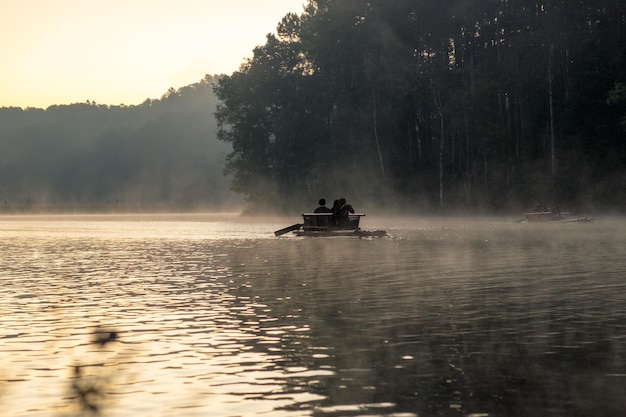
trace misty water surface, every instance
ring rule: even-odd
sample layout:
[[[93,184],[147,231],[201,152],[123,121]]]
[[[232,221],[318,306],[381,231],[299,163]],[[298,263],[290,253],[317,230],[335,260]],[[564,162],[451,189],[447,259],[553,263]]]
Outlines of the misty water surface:
[[[294,223],[299,219],[251,219],[230,215],[198,215],[0,217],[0,416],[71,416],[91,407],[103,416],[500,416],[622,416],[626,411],[626,283],[624,278],[626,221],[601,219],[591,224],[519,224],[507,219],[389,219],[365,217],[364,229],[386,229],[392,238],[372,239],[273,237],[273,231]]]

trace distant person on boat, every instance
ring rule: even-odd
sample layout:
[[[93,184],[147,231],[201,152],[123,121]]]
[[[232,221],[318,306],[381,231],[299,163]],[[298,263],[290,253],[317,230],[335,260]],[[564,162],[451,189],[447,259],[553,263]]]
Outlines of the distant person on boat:
[[[339,222],[339,214],[340,208],[339,199],[335,199],[333,203],[333,207],[331,209],[331,213],[333,214],[332,219],[334,227],[335,226],[337,226]]]
[[[319,214],[329,214],[327,215],[317,216],[312,220],[319,228],[326,229],[331,226],[335,226],[334,219],[332,214],[332,210],[326,206],[326,200],[323,198],[318,201],[319,206],[314,210],[314,213]]]
[[[318,203],[320,205],[314,211],[314,213],[332,213],[332,211],[330,208],[326,207],[326,201],[323,197],[322,199],[320,199]]]
[[[338,225],[343,228],[351,228],[352,224],[349,217],[350,214],[355,213],[355,211],[351,205],[347,203],[346,198],[339,198],[338,217]]]

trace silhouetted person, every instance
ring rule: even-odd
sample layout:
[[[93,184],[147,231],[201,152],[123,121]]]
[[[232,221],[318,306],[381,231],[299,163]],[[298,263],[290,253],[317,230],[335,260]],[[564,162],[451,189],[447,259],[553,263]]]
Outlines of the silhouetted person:
[[[340,227],[345,228],[351,228],[352,224],[349,217],[350,214],[355,213],[355,211],[351,205],[347,203],[345,198],[339,198],[339,213],[338,217],[339,221],[338,223]]]
[[[326,202],[324,198],[320,199],[318,203],[320,205],[314,211],[314,213],[332,213],[332,211],[330,208],[326,207]]]
[[[335,224],[334,220],[332,214],[331,216],[332,210],[326,206],[326,202],[323,198],[319,200],[319,206],[314,211],[314,213],[321,214],[328,214],[327,216],[325,215],[321,216],[317,216],[313,219],[316,225],[322,229],[326,229],[330,226],[334,226]]]
[[[339,224],[340,208],[340,206],[339,199],[335,199],[337,200],[334,200],[333,206],[331,210],[332,214],[333,222],[335,226]]]

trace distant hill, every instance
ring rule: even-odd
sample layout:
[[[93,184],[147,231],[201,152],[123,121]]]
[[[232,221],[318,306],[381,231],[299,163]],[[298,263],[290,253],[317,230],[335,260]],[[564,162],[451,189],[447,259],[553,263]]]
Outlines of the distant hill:
[[[158,100],[149,99],[137,106],[118,106],[100,105],[92,102],[50,106],[46,109],[0,108],[0,212],[78,210],[106,211],[115,210],[216,210],[232,208],[239,200],[230,190],[230,179],[223,175],[226,155],[232,150],[231,145],[217,140],[217,127],[214,114],[217,101],[212,88],[218,77],[207,76],[199,82],[176,90],[170,89]]]

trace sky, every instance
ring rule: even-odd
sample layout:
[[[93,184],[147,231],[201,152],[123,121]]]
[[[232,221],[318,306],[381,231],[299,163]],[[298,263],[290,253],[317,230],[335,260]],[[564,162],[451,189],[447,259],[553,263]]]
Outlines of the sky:
[[[171,86],[175,89],[200,81],[205,75],[229,74],[237,70],[256,46],[265,44],[266,33],[275,33],[277,24],[289,12],[301,14],[307,0],[3,0],[0,6],[0,107],[44,108],[56,104],[84,103],[88,100],[107,105],[140,104],[148,98],[158,100]]]

